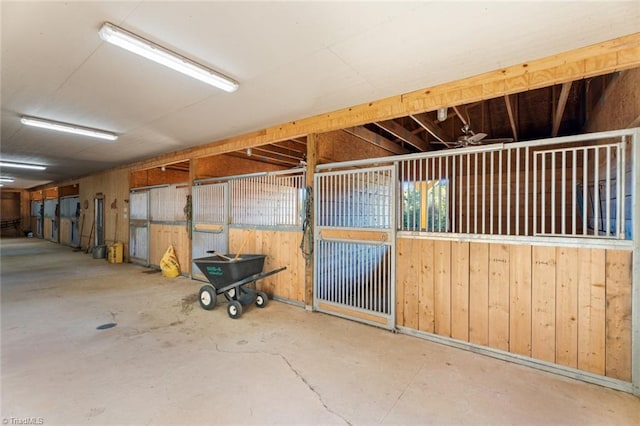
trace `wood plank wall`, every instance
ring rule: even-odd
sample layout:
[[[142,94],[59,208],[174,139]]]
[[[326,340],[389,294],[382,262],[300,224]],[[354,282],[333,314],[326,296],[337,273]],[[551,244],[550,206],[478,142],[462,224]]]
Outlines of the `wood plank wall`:
[[[397,253],[397,325],[497,349],[625,381],[631,381],[631,319],[632,251],[615,249],[575,248],[476,242],[464,242],[408,238],[398,238]]]
[[[191,269],[190,252],[189,248],[191,241],[188,237],[187,231],[185,225],[150,224],[149,237],[149,263],[154,266],[159,266],[162,258],[169,246],[173,245],[181,270],[181,274],[188,275]]]
[[[265,279],[258,281],[258,288],[266,292],[270,295],[274,295],[284,299],[304,303],[304,291],[305,261],[299,248],[302,237],[302,232],[294,231],[242,229],[232,228],[229,234],[229,243],[230,253],[235,253],[242,247],[241,253],[267,254],[263,271],[270,271],[284,266],[288,269]]]

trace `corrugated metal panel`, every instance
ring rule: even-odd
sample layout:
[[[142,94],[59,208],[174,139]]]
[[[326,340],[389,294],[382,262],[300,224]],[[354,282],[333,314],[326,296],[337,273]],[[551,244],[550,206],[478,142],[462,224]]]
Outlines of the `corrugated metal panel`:
[[[68,197],[60,199],[60,216],[64,218],[70,218],[75,217],[78,209],[79,197]]]
[[[40,215],[40,211],[42,207],[42,201],[31,201],[31,216],[38,216]]]
[[[211,185],[204,185],[193,187],[193,223],[208,223],[219,224],[224,223],[225,219],[224,202],[224,190],[225,184],[215,184]]]
[[[160,188],[154,188],[149,191],[149,208],[150,220],[167,222],[184,221],[186,220],[184,209],[189,192],[189,188],[185,186],[178,187],[176,186],[171,186]]]
[[[130,237],[130,257],[146,261],[148,260],[148,227],[132,227]]]

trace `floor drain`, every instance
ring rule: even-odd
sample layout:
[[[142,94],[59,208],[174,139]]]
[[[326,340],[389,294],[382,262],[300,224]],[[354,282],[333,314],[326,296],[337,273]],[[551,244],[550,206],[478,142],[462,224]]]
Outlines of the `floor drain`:
[[[116,326],[118,324],[114,323],[105,323],[107,324],[103,324],[96,327],[96,329],[101,330],[112,328]]]

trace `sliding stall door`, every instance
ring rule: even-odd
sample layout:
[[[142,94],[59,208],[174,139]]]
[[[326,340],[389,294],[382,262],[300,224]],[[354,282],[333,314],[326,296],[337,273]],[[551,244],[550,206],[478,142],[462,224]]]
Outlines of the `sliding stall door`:
[[[392,166],[334,172],[322,172],[315,175],[315,209],[316,226],[315,231],[314,308],[320,311],[391,329],[395,328],[395,217],[393,205],[395,189],[395,170]]]
[[[229,206],[228,183],[195,185],[192,189],[193,203],[192,259],[196,259],[200,257],[211,256],[206,252],[212,250],[222,253],[228,253],[229,236],[228,219]],[[208,281],[194,262],[192,266],[192,277],[197,280]]]

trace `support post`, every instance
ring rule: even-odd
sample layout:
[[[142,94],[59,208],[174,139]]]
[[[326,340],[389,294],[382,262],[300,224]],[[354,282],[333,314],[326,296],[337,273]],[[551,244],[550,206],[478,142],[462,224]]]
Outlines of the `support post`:
[[[313,191],[315,170],[318,159],[318,134],[312,133],[307,135],[307,152],[306,161],[307,165],[306,178],[306,187],[312,189],[311,194]],[[305,308],[308,310],[313,310],[314,294],[313,295],[314,281],[314,259],[312,257],[305,262],[305,273],[304,292]],[[313,235],[314,224],[315,220],[314,216],[315,206],[315,200],[312,199],[311,209],[308,226],[309,226]]]

